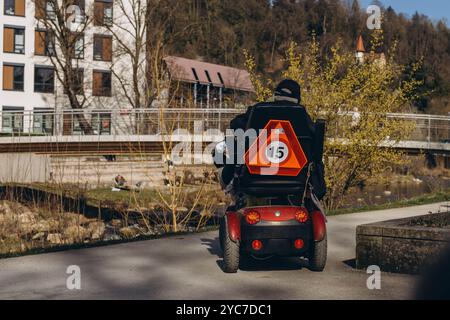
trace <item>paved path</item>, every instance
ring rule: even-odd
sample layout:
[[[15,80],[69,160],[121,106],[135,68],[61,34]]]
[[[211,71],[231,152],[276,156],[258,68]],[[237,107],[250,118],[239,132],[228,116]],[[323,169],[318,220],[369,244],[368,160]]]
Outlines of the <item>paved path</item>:
[[[355,229],[356,225],[423,214],[439,209],[439,204],[415,207],[329,217],[329,260],[324,273],[314,273],[303,267],[302,262],[298,259],[278,259],[265,262],[256,262],[248,265],[236,274],[224,274],[220,268],[218,233],[214,232],[103,247],[0,260],[0,299],[132,299],[136,298],[145,299],[405,299],[413,297],[417,277],[382,273],[382,290],[373,291],[366,288],[367,273],[355,270],[344,262],[355,258]],[[69,291],[66,287],[66,268],[70,265],[77,265],[81,267],[82,289],[78,291]]]

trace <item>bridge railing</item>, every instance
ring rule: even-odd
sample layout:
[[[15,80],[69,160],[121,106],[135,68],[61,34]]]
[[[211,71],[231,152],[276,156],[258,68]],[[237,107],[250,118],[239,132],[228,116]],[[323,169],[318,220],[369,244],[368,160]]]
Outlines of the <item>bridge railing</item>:
[[[228,127],[231,119],[243,111],[238,109],[167,109],[163,110],[153,109],[116,109],[111,111],[105,110],[75,110],[53,111],[44,110],[24,111],[0,111],[0,137],[22,137],[45,136],[49,137],[66,136],[139,135],[154,135],[169,134],[176,130],[185,129],[192,133],[201,133],[210,130],[218,130],[223,133]],[[407,140],[425,142],[450,142],[450,116],[444,116],[410,114],[387,114],[390,119],[401,119],[415,122],[415,130]],[[92,129],[87,133],[80,127],[80,118],[85,120]],[[345,115],[354,119],[358,118],[357,113],[346,113]],[[340,133],[329,133],[335,135]]]
[[[388,117],[394,119],[400,119],[412,121],[415,123],[415,128],[408,140],[415,141],[430,142],[437,142],[446,143],[450,142],[450,116],[445,116],[418,114],[389,114]]]
[[[154,135],[171,133],[175,130],[186,129],[192,131],[198,126],[197,130],[218,130],[225,131],[229,124],[230,120],[243,111],[236,109],[166,109],[162,111],[155,109],[119,109],[110,111],[106,110],[94,110],[34,111],[0,111],[0,136],[7,137],[50,136],[117,135]],[[81,118],[93,129],[88,131],[82,129]]]

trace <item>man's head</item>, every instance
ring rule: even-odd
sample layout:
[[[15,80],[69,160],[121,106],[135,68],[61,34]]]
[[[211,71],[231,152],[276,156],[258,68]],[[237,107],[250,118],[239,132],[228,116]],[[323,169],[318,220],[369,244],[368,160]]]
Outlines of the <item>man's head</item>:
[[[274,94],[274,100],[277,101],[287,101],[295,103],[300,104],[301,100],[301,95],[300,86],[296,81],[288,79],[281,81],[277,87]]]

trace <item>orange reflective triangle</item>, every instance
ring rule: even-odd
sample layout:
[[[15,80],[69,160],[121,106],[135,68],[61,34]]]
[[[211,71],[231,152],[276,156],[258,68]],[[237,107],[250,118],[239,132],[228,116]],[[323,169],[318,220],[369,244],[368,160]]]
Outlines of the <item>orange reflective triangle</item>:
[[[290,122],[282,120],[271,120],[266,126],[263,131],[249,149],[245,156],[245,161],[250,173],[255,174],[290,176],[297,176],[308,162],[308,161],[294,131]],[[269,168],[274,170],[267,170],[264,174],[263,170]]]

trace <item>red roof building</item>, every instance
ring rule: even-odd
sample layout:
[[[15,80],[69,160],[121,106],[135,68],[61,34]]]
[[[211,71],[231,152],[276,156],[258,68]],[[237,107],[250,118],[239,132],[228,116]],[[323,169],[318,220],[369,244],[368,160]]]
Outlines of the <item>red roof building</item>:
[[[184,82],[197,83],[205,85],[211,85],[215,87],[224,87],[228,89],[251,92],[255,92],[250,79],[250,75],[246,70],[220,65],[180,57],[168,56],[164,60],[169,69],[169,71],[175,80]]]
[[[179,99],[185,100],[191,98],[196,107],[203,108],[230,108],[241,107],[249,101],[248,97],[254,93],[254,89],[250,78],[250,74],[245,70],[186,58],[171,56],[167,56],[164,60],[172,81],[182,82],[184,90]]]

